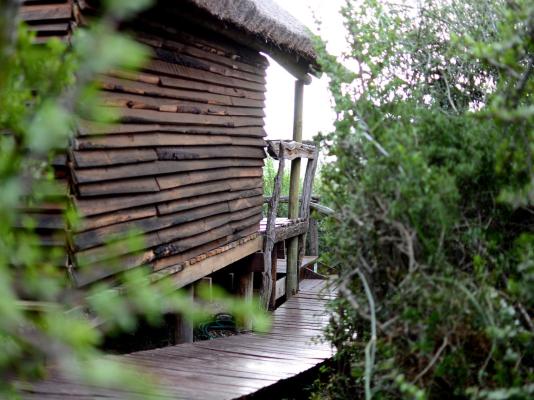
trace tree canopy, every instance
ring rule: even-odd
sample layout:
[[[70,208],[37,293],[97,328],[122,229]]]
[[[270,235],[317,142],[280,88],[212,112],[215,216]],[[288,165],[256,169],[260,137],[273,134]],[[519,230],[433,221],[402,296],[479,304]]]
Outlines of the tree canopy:
[[[360,392],[366,399],[431,398],[526,399],[533,397],[534,279],[534,179],[532,159],[534,133],[533,82],[534,40],[534,5],[530,1],[464,0],[409,2],[365,0],[347,2],[342,11],[348,35],[348,50],[339,61],[322,50],[322,65],[329,78],[337,119],[334,132],[319,138],[335,161],[323,168],[323,195],[341,216],[330,223],[328,263],[337,267],[341,299],[333,306],[333,320],[327,336],[338,349],[338,364],[326,384],[319,385],[317,397],[346,398]]]

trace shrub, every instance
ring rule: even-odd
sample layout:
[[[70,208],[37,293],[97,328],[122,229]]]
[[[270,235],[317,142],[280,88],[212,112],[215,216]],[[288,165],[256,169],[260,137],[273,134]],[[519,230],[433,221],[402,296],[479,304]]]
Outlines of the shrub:
[[[418,398],[528,399],[534,395],[534,328],[531,317],[534,311],[534,235],[532,150],[534,137],[532,92],[534,6],[526,1],[470,1],[426,2],[416,5],[366,0],[348,3],[342,10],[351,48],[342,63],[355,66],[352,72],[326,53],[320,43],[323,68],[328,75],[338,117],[335,132],[321,138],[324,146],[336,160],[323,168],[323,190],[330,205],[338,211],[340,218],[329,221],[330,243],[329,263],[338,267],[340,298],[332,306],[332,321],[325,336],[337,347],[336,364],[326,382],[318,385],[317,396],[332,398],[358,397],[387,399]]]

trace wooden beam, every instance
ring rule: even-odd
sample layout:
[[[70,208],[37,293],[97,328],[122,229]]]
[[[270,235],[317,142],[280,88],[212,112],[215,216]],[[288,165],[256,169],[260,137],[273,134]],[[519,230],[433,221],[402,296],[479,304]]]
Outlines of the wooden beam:
[[[286,289],[286,298],[288,299],[297,293],[298,289],[298,245],[299,241],[298,237],[294,237],[288,240],[287,249],[287,266]],[[289,193],[288,218],[296,220],[299,216],[299,197],[300,175],[300,166],[301,162],[300,158],[295,158],[291,163],[290,188]],[[295,83],[293,140],[296,142],[302,142],[303,106],[303,100],[304,82],[298,79]]]
[[[261,250],[263,245],[263,237],[259,236],[255,238],[224,252],[209,257],[192,265],[185,265],[174,274],[169,276],[177,287],[182,287],[213,273],[249,255]]]
[[[243,270],[236,271],[237,285],[237,295],[241,297],[245,303],[251,303],[253,298],[253,289],[254,273]],[[239,330],[242,331],[248,332],[252,331],[252,320],[248,318],[240,318],[237,323]]]
[[[276,242],[276,218],[278,207],[278,201],[280,194],[284,172],[284,158],[282,157],[279,162],[279,168],[274,182],[273,195],[269,203],[267,218],[267,224],[264,239],[264,270],[262,273],[262,284],[260,294],[262,305],[267,309],[271,301],[273,286],[272,278],[273,279],[271,267],[272,263],[272,255],[274,246]],[[280,154],[283,156],[284,147],[280,147]],[[274,277],[276,280],[276,275]]]
[[[300,235],[307,231],[308,227],[308,221],[302,221],[283,227],[277,227],[276,231],[275,242],[278,242],[290,239]],[[286,254],[287,256],[287,251]]]
[[[194,329],[193,325],[180,314],[176,314],[175,317],[174,341],[175,344],[188,343],[192,343],[194,338]],[[192,302],[194,299],[194,285],[189,285],[183,289]]]
[[[305,220],[309,220],[310,212],[310,205],[312,194],[314,178],[315,173],[317,166],[318,158],[317,156],[312,159],[308,159],[307,163],[305,176],[303,184],[302,199],[300,207],[299,217]],[[302,260],[304,256],[306,245],[306,238],[307,234],[306,232],[299,236],[298,257],[297,265],[301,265]]]
[[[268,147],[267,149],[270,156],[276,159],[280,159],[280,146],[283,146],[284,150],[283,155],[286,160],[293,160],[299,158],[304,158],[311,159],[317,156],[317,152],[316,147],[312,145],[305,144],[294,141],[271,140],[267,141]]]

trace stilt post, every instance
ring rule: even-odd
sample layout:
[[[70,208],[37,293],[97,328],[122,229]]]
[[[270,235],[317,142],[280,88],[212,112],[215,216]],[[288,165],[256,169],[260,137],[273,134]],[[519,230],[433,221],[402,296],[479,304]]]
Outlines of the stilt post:
[[[295,237],[288,240],[287,249],[287,265],[286,288],[286,298],[288,299],[298,292],[298,278],[299,238]],[[296,157],[291,163],[290,185],[288,211],[288,218],[296,220],[299,216],[299,196],[301,159]],[[295,83],[294,112],[293,137],[294,142],[302,142],[303,112],[303,102],[304,82],[298,79]]]

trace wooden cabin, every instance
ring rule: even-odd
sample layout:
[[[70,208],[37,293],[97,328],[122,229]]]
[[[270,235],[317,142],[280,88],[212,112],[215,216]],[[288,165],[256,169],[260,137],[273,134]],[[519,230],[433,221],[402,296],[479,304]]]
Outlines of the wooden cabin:
[[[63,181],[75,208],[84,218],[79,227],[68,227],[68,268],[77,285],[84,286],[142,265],[149,265],[155,273],[172,277],[179,288],[187,285],[215,271],[264,249],[264,243],[260,225],[264,201],[262,173],[266,145],[264,129],[267,53],[297,78],[295,140],[301,139],[302,84],[309,83],[315,64],[315,54],[308,32],[298,21],[270,0],[194,0],[172,1],[158,0],[153,7],[121,27],[152,51],[150,62],[140,72],[112,71],[99,78],[103,105],[119,111],[120,121],[114,124],[102,124],[82,120],[65,158],[56,163],[57,179]],[[97,0],[28,0],[23,3],[22,17],[36,34],[38,43],[55,36],[69,42],[73,30],[90,23],[91,17],[99,13]],[[288,229],[275,233],[276,221],[263,223],[263,231],[271,234],[273,244],[302,235],[307,229],[307,220],[294,212],[288,220],[278,222],[278,227]],[[49,236],[64,228],[53,219],[57,210],[42,209],[39,228]],[[144,234],[144,249],[134,252],[127,246],[110,246],[106,245],[132,233]],[[298,193],[293,193],[292,208],[298,207]]]

